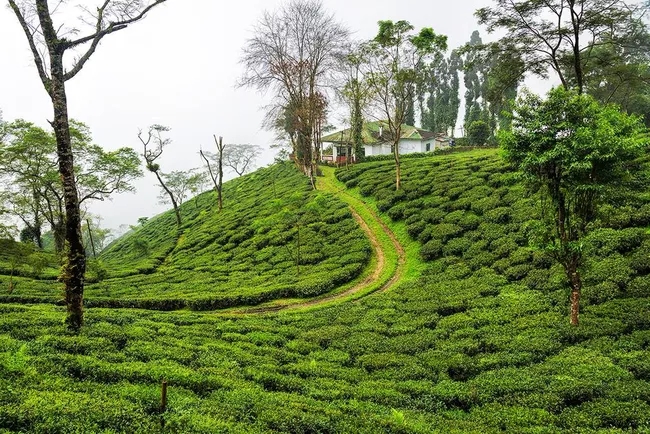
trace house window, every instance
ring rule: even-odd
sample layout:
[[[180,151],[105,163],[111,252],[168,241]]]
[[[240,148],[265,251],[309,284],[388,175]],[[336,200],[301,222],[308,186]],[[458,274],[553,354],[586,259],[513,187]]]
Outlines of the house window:
[[[431,143],[427,143],[426,146],[426,152],[428,152],[432,149],[430,149],[431,147]]]

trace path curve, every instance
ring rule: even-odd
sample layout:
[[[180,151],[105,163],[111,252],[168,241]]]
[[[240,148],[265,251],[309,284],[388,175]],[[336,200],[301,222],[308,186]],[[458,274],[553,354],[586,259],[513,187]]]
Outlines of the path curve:
[[[365,296],[387,291],[401,278],[405,265],[405,250],[393,232],[381,219],[371,207],[367,206],[365,201],[355,198],[343,188],[338,188],[332,179],[325,178],[323,182],[328,184],[325,190],[337,196],[347,204],[352,215],[366,235],[370,242],[377,259],[374,270],[362,281],[343,292],[324,296],[305,301],[282,305],[250,307],[242,309],[237,308],[229,313],[248,314],[259,314],[321,306],[336,301],[346,299],[355,294],[362,292],[374,284],[381,278],[381,274],[386,264],[386,254],[376,234],[362,217],[352,203],[358,201],[362,203],[365,211],[371,215],[373,220],[380,225],[384,234],[388,236],[397,255],[398,261],[395,270],[387,281],[380,287]],[[359,301],[362,297],[354,301]]]

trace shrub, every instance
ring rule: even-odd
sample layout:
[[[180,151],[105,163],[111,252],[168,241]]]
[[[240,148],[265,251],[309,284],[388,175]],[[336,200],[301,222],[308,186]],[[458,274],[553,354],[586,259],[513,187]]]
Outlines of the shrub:
[[[443,252],[443,245],[441,241],[437,239],[435,239],[427,242],[421,247],[420,254],[423,260],[427,261],[431,261],[436,259],[440,257]]]

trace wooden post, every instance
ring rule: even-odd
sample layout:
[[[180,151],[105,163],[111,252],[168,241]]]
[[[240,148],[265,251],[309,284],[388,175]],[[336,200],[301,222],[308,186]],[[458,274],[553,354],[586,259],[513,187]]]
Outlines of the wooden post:
[[[162,383],[161,398],[161,412],[165,412],[166,411],[167,403],[167,381],[163,379]]]

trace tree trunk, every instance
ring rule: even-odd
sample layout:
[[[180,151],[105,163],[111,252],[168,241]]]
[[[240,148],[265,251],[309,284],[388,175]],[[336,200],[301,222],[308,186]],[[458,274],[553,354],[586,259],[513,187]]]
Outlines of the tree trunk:
[[[579,326],[579,305],[581,292],[581,288],[582,284],[580,274],[575,270],[575,266],[574,269],[570,271],[571,294],[570,297],[571,310],[570,315],[570,324],[573,326]]]
[[[86,267],[86,258],[82,239],[80,210],[76,183],[74,173],[74,165],[72,147],[70,135],[64,77],[63,60],[62,53],[50,52],[51,68],[51,86],[49,90],[54,110],[54,119],[52,123],[57,143],[57,154],[59,162],[59,170],[62,180],[64,192],[65,214],[65,239],[67,246],[67,260],[62,271],[62,277],[65,287],[65,296],[67,311],[66,323],[70,329],[77,331],[83,325],[83,302],[84,278]]]
[[[52,225],[52,229],[54,241],[55,252],[60,254],[64,251],[65,245],[65,226],[64,217],[60,216],[58,220]]]
[[[396,190],[400,190],[401,186],[401,172],[399,154],[399,141],[397,141],[394,145],[394,155],[396,170]]]
[[[219,156],[218,161],[218,201],[219,211],[222,211],[223,205],[223,197],[222,193],[223,181],[223,155],[224,151],[223,140],[220,135],[218,142],[218,152]]]
[[[180,230],[181,224],[181,217],[178,205],[176,200],[172,192],[167,187],[159,174],[158,170],[154,171],[154,172],[160,184],[169,196],[173,206],[177,223],[177,226]]]

